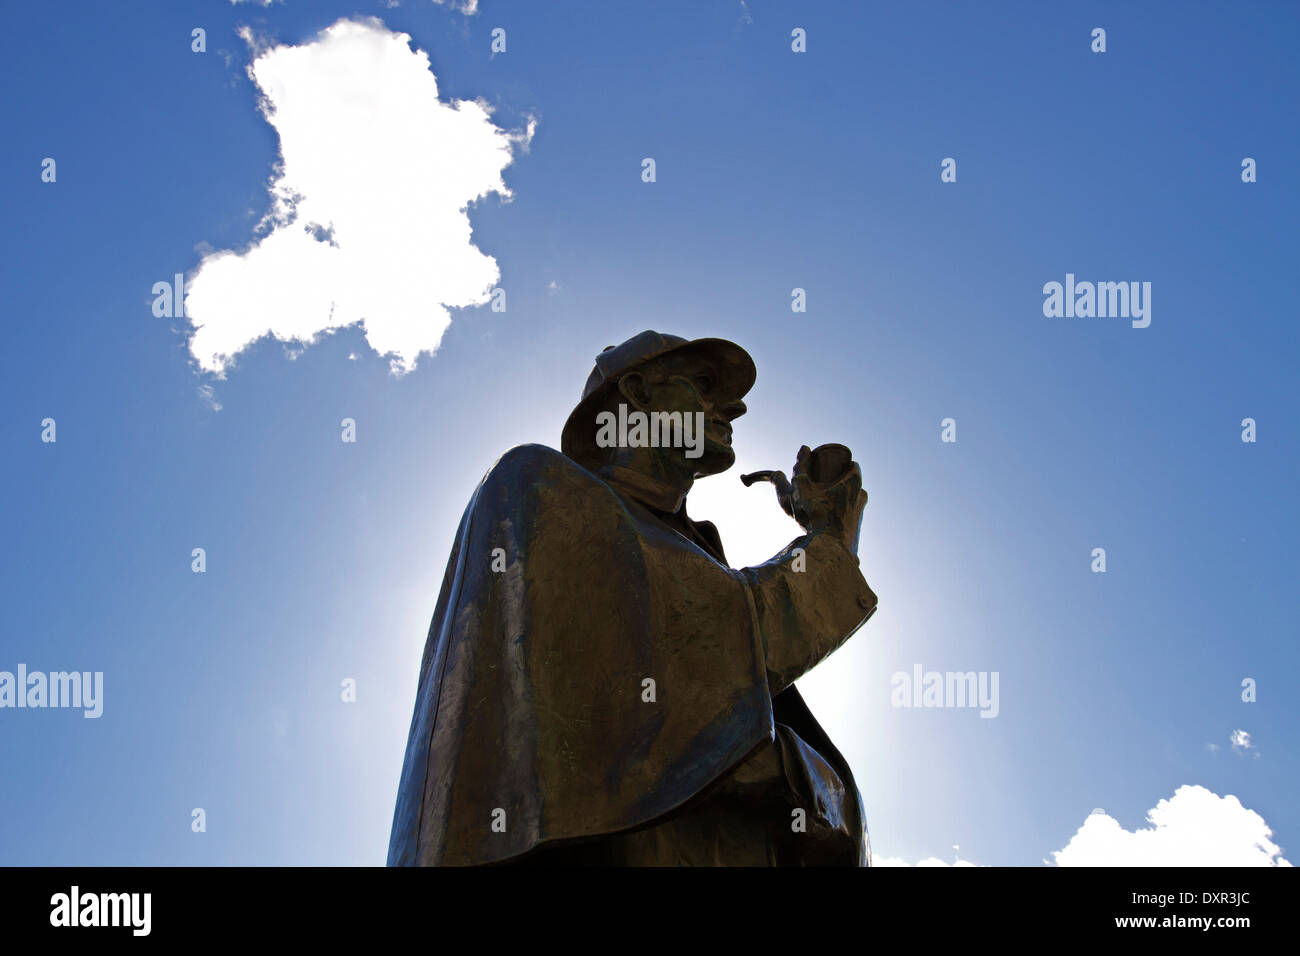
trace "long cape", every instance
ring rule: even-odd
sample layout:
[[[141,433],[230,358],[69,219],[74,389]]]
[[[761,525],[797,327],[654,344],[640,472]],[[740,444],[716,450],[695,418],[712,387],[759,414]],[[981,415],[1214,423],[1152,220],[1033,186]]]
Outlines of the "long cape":
[[[798,614],[785,605],[788,575],[764,591],[763,572],[733,571],[666,526],[639,519],[607,484],[551,448],[527,444],[505,454],[479,485],[462,519],[427,639],[387,859],[390,865],[463,865],[506,861],[541,846],[630,830],[664,816],[691,800],[773,738],[772,662],[764,659],[763,615],[798,625]],[[812,621],[837,636],[816,654],[818,660],[870,615],[860,588],[857,606],[834,621]],[[855,587],[847,566],[837,573]],[[851,574],[865,588],[853,558]],[[823,567],[842,560],[828,552]]]

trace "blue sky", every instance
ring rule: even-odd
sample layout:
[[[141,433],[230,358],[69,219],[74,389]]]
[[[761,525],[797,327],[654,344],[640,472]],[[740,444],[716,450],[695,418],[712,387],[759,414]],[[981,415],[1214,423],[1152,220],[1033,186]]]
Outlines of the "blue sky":
[[[968,4],[492,3],[471,14],[423,0],[396,5],[288,2],[13,6],[1,41],[4,141],[0,156],[4,533],[0,669],[103,671],[105,713],[0,708],[0,862],[20,864],[382,864],[425,633],[457,521],[478,478],[507,447],[533,440],[554,446],[598,350],[644,329],[735,339],[754,355],[760,378],[736,427],[737,469],[700,483],[689,509],[718,521],[734,564],[761,562],[797,533],[764,487],[741,488],[741,471],[791,465],[798,446],[838,440],[853,448],[871,497],[862,529],[862,568],[882,604],[869,625],[799,685],[859,778],[877,857],[1035,866],[1066,846],[1097,807],[1129,833],[1152,828],[1146,813],[1185,785],[1239,798],[1291,859],[1300,851],[1296,738],[1297,413],[1295,295],[1297,7],[1284,4]],[[427,54],[441,101],[481,100],[511,145],[502,185],[468,206],[474,248],[494,259],[508,307],[452,306],[438,349],[397,375],[356,324],[295,346],[265,338],[235,353],[220,377],[194,358],[187,319],[154,316],[152,285],[256,242],[281,146],[246,71],[256,49],[311,43],[337,20],[370,18]],[[926,670],[999,672],[1000,713],[891,707],[890,676],[919,664]],[[1043,285],[1070,272],[1080,280],[1151,282],[1151,322],[1043,316]],[[381,233],[418,263],[393,296],[419,313],[393,329],[428,333],[449,268],[423,275],[411,223]],[[423,159],[400,150],[371,159],[376,190],[419,190]],[[1177,843],[1241,821],[1221,803],[1171,816],[1166,835]],[[322,289],[291,278],[262,294],[286,320],[319,321],[306,306]],[[327,110],[322,135],[357,141]],[[1258,182],[1241,182],[1242,158],[1257,160]],[[807,53],[791,52],[792,28],[807,30]],[[939,181],[943,158],[957,160],[957,182]],[[791,289],[806,289],[807,312],[791,312]],[[940,442],[940,420],[952,417],[958,441]],[[1106,573],[1090,571],[1094,547],[1106,548]],[[1106,29],[1106,53],[1091,52],[1093,27]],[[191,52],[192,28],[206,30],[206,53]],[[340,441],[342,419],[357,422],[357,442]],[[44,418],[56,419],[57,442],[40,441]],[[207,571],[190,571],[194,547],[206,549]],[[192,809],[205,809],[207,832],[191,832]],[[1242,702],[1242,679],[1257,680],[1257,701]],[[1257,442],[1240,440],[1245,417],[1257,421]],[[495,27],[506,29],[507,51],[491,53]],[[382,290],[358,282],[361,310]],[[341,701],[342,680],[356,680],[357,702]],[[57,181],[42,182],[43,158],[56,159]],[[643,158],[656,159],[656,182],[642,182]]]

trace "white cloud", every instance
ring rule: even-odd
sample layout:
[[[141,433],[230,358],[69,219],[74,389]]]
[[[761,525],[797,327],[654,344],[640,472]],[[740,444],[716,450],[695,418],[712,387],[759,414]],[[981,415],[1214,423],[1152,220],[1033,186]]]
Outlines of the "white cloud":
[[[1170,799],[1162,799],[1147,813],[1148,828],[1127,831],[1109,814],[1092,812],[1064,849],[1053,853],[1055,863],[1060,866],[1288,866],[1292,865],[1281,856],[1282,850],[1271,841],[1272,832],[1261,815],[1244,807],[1235,795],[1221,797],[1204,787],[1185,785],[1178,788]]]
[[[434,4],[447,7],[461,13],[466,16],[471,16],[477,13],[478,0],[431,0]],[[394,8],[400,6],[401,0],[380,0],[387,8]],[[260,0],[260,2],[270,2],[270,0]],[[239,0],[232,0],[232,2],[239,2]]]
[[[221,375],[240,350],[266,336],[305,346],[324,333],[361,322],[370,347],[389,358],[394,373],[412,371],[420,354],[435,351],[450,320],[449,308],[484,304],[500,275],[496,261],[473,246],[467,205],[492,193],[510,198],[501,176],[516,147],[525,148],[536,124],[514,134],[493,124],[489,107],[477,101],[442,102],[426,53],[410,49],[410,38],[373,20],[341,20],[304,45],[265,47],[248,31],[243,34],[256,56],[248,72],[262,94],[261,110],[279,137],[281,158],[271,185],[272,207],[248,250],[207,254],[187,284],[186,310],[194,328],[189,348],[200,369]]]
[[[920,860],[915,867],[974,867],[978,864],[959,859],[950,864],[937,858],[931,857]],[[872,865],[876,867],[907,867],[912,865],[897,857],[873,857]]]
[[[960,859],[960,845],[953,845],[954,855],[954,861],[950,863],[935,857],[925,858],[916,863],[915,867],[976,867],[975,863]],[[898,857],[877,857],[873,855],[871,865],[881,867],[908,867],[913,865]]]
[[[1229,739],[1232,749],[1236,752],[1243,753],[1247,751],[1255,749],[1251,741],[1250,734],[1244,730],[1238,729],[1231,734]]]
[[[211,384],[203,384],[198,387],[197,391],[201,401],[214,411],[220,411],[223,406],[216,398],[214,390]]]
[[[467,16],[473,15],[477,13],[477,8],[478,0],[432,0],[436,4],[446,6]]]
[[[1235,795],[1220,797],[1203,786],[1183,785],[1170,798],[1161,800],[1147,814],[1148,828],[1127,831],[1103,809],[1094,809],[1064,849],[1051,854],[1057,866],[1144,866],[1165,867],[1188,866],[1292,866],[1272,839],[1272,832],[1261,815],[1244,807]],[[960,858],[959,847],[954,846],[954,863],[932,857],[920,860],[916,867],[969,867],[978,865]],[[872,865],[879,867],[905,867],[913,865],[898,857],[873,856]]]

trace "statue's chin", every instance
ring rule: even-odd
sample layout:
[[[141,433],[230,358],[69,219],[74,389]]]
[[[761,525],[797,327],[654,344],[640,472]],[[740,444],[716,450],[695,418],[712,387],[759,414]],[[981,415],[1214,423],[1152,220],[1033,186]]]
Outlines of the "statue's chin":
[[[695,471],[696,477],[704,477],[721,473],[732,467],[735,463],[736,458],[734,450],[728,445],[706,439],[703,455],[695,462]]]

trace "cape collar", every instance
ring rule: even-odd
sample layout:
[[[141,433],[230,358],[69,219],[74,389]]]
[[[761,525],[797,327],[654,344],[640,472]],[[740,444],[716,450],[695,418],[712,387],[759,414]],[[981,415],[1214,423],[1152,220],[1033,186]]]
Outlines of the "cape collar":
[[[661,512],[674,515],[682,508],[686,494],[664,483],[628,468],[614,465],[606,465],[597,471],[598,476],[640,501]]]

